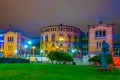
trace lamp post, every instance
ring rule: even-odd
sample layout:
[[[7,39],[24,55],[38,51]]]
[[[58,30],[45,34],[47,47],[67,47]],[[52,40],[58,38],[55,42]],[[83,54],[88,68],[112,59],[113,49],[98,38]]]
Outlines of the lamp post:
[[[32,47],[33,51],[33,57],[34,55],[34,54],[36,47],[34,46]]]
[[[59,45],[58,46],[58,41],[56,41],[56,51],[58,51]]]
[[[73,50],[72,48],[72,54],[76,53],[75,52],[74,48]]]
[[[41,64],[42,62],[42,56],[43,50],[40,50],[41,60]]]
[[[25,51],[24,57],[26,58],[26,50],[28,47],[28,45],[24,45]]]
[[[27,42],[30,47],[29,50],[29,58],[30,60],[31,48],[32,41],[30,40]]]
[[[33,43],[29,40],[28,43],[30,45]]]
[[[16,50],[14,51],[17,58],[17,55],[18,51]]]

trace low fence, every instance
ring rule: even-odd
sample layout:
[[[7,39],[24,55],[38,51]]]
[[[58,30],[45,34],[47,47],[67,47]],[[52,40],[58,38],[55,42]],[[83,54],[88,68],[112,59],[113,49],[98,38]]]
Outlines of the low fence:
[[[28,57],[25,58],[28,59],[32,62],[49,62],[49,58],[45,57],[32,56]]]

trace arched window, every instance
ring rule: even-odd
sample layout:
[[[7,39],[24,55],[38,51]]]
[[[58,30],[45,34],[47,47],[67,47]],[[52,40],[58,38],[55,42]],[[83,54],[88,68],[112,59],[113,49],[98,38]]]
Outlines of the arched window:
[[[103,37],[107,36],[106,35],[106,31],[104,29],[103,33]]]
[[[48,35],[46,35],[45,38],[45,42],[48,42]]]
[[[68,35],[68,41],[71,42],[71,35]]]
[[[11,42],[14,42],[14,37],[12,35],[11,40]]]
[[[12,40],[11,36],[10,38],[9,36],[9,42],[13,41]]]
[[[55,41],[55,35],[54,33],[51,37],[51,41]]]
[[[60,34],[59,37],[59,41],[63,41],[64,39],[64,38],[63,34]]]
[[[63,46],[62,42],[60,45],[61,46]]]
[[[74,35],[74,41],[77,42],[78,38],[77,40],[77,35]]]
[[[43,36],[41,36],[41,41],[43,44]]]
[[[7,42],[9,42],[9,37],[7,37]]]
[[[102,37],[102,31],[99,31],[99,37]]]
[[[98,37],[98,31],[95,32],[95,37]]]

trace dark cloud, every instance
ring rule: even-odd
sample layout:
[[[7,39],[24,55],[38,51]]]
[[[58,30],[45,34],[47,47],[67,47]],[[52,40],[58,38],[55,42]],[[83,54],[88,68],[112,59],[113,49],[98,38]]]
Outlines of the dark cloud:
[[[10,24],[18,26],[25,31],[35,34],[35,35],[39,35],[39,31],[40,27],[50,25],[62,23],[65,24],[80,27],[83,31],[87,31],[87,25],[92,24],[96,24],[101,20],[105,22],[106,23],[116,23],[117,25],[115,28],[116,33],[118,33],[119,26],[120,20],[120,4],[119,6],[120,0],[0,0],[0,25],[6,25]]]

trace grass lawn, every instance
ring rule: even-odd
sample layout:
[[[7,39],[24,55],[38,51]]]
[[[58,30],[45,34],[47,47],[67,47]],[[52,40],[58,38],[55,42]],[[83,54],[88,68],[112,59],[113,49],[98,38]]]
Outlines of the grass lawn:
[[[0,80],[120,80],[120,70],[116,69],[113,70],[113,72],[99,71],[98,72],[97,67],[91,66],[80,66],[80,65],[78,66],[66,65],[44,64],[0,64]]]

